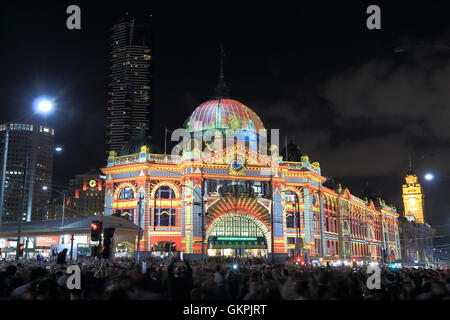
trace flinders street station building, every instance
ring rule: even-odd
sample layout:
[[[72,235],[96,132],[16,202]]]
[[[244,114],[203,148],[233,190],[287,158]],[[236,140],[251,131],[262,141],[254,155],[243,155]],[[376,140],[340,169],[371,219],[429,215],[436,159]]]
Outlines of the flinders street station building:
[[[121,154],[110,152],[106,167],[102,169],[106,177],[105,190],[105,216],[121,216],[139,226],[142,231],[136,238],[136,242],[127,244],[129,251],[138,250],[146,254],[160,252],[168,244],[186,258],[198,259],[202,256],[253,256],[270,257],[280,260],[289,257],[299,257],[306,260],[329,261],[347,260],[391,262],[401,258],[398,220],[399,216],[394,207],[388,205],[381,199],[361,199],[351,194],[350,190],[339,186],[333,189],[323,186],[326,179],[321,172],[320,164],[311,160],[307,155],[293,161],[286,161],[278,152],[276,146],[269,144],[268,152],[259,152],[255,145],[267,140],[263,123],[256,113],[243,103],[229,98],[224,86],[219,83],[215,98],[199,105],[192,113],[182,130],[193,139],[186,142],[188,149],[180,147],[171,154],[154,154],[143,137],[136,137],[130,141]],[[223,138],[231,129],[245,134],[230,139]],[[210,131],[219,142],[220,148],[211,148]],[[206,136],[210,137],[199,141],[194,138]]]

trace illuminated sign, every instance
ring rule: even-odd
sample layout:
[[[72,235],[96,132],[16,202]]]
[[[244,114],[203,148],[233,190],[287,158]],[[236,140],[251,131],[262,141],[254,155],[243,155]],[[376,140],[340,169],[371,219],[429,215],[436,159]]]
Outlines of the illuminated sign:
[[[50,247],[51,245],[55,244],[59,244],[59,236],[40,236],[36,238],[36,246]]]
[[[257,241],[257,238],[255,237],[218,237],[217,240],[222,241]]]

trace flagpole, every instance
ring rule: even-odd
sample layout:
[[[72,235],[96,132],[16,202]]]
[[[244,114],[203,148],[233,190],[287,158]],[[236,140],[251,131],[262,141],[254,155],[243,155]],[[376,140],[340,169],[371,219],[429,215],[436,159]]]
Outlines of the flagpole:
[[[167,127],[165,127],[165,134],[164,149],[164,153],[166,156],[167,152]]]
[[[285,157],[286,157],[285,161],[288,161],[288,151],[287,140],[287,136],[285,136],[285,149],[286,147],[285,152]]]

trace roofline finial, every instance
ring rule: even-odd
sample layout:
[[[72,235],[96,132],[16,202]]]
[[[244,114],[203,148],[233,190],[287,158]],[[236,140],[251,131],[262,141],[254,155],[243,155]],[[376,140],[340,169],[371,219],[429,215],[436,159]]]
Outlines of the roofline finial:
[[[221,43],[220,46],[220,73],[219,78],[220,78],[224,80],[224,61],[225,53],[223,47],[223,43]]]
[[[412,164],[412,157],[410,152],[409,157],[409,168],[408,173],[410,174],[414,174],[414,172]]]
[[[225,98],[229,98],[229,89],[225,82],[224,77],[224,62],[225,52],[223,48],[223,44],[221,42],[220,47],[220,70],[219,77],[217,85],[215,89],[215,98],[218,99]]]

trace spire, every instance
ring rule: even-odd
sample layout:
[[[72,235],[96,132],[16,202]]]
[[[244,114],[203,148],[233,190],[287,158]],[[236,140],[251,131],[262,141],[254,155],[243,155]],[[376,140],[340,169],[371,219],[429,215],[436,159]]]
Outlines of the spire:
[[[414,174],[414,171],[412,167],[412,161],[411,154],[409,154],[409,167],[408,174]]]
[[[229,89],[225,82],[224,77],[224,61],[225,53],[223,48],[223,44],[221,44],[220,55],[220,72],[218,81],[217,85],[215,89],[215,98],[218,99],[225,98],[229,98]]]

